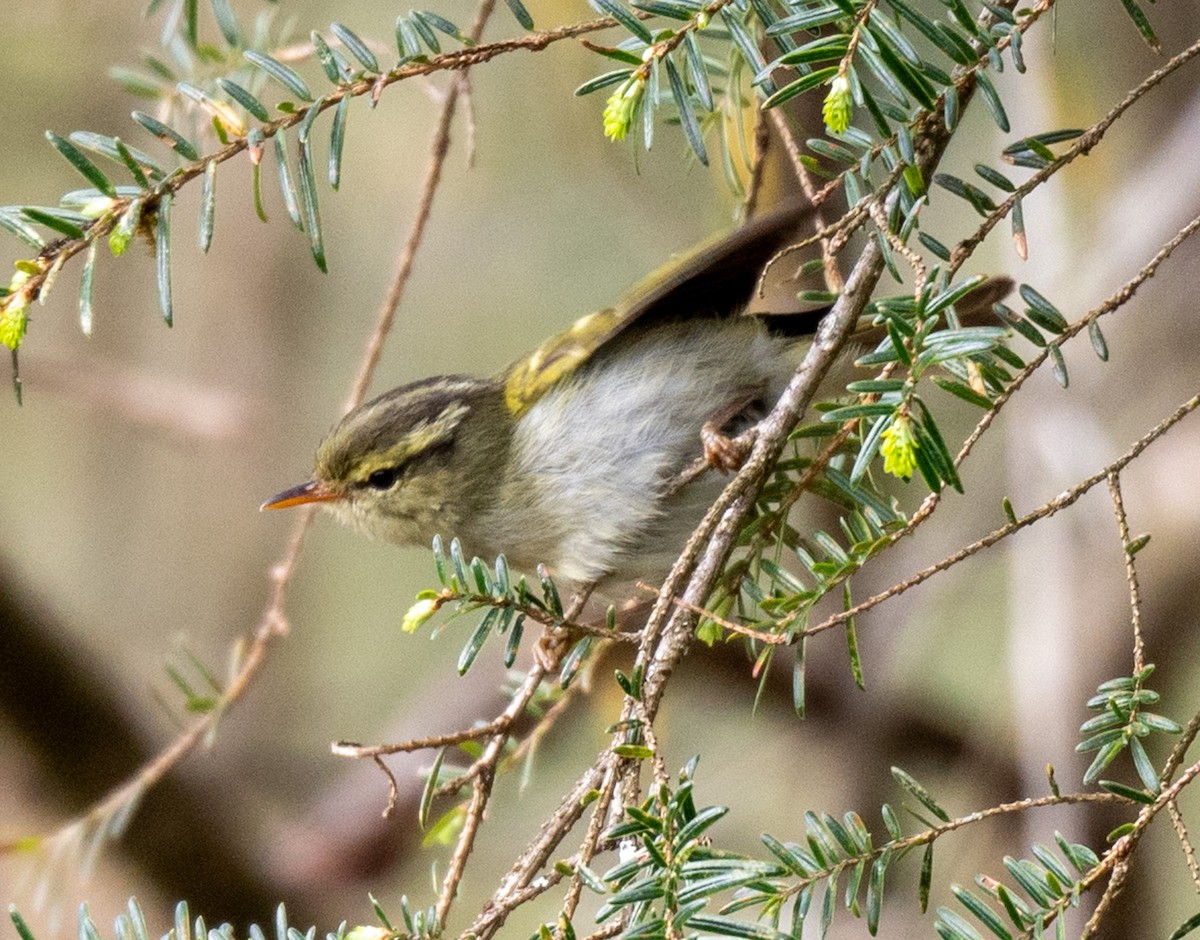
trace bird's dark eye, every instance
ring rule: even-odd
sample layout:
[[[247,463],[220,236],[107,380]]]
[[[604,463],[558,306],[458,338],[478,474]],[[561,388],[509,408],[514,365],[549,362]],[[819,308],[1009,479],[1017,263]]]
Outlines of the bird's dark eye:
[[[399,479],[400,473],[398,469],[393,467],[379,469],[372,472],[365,481],[365,485],[377,490],[382,491],[390,489]]]

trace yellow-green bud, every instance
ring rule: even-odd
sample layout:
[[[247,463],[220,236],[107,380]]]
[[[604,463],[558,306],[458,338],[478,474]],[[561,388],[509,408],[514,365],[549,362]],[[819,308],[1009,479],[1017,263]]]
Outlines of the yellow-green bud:
[[[696,628],[696,637],[707,646],[711,647],[717,642],[721,640],[724,634],[724,629],[714,621],[706,619],[701,619]]]
[[[140,197],[131,201],[126,209],[119,217],[109,236],[108,242],[111,253],[116,257],[124,253],[131,241],[135,232],[141,224],[142,215],[144,207],[144,199]]]
[[[623,83],[607,100],[603,115],[604,135],[615,142],[624,139],[631,126],[637,106],[640,101],[645,88],[645,81],[640,75],[634,75]]]
[[[907,481],[916,467],[915,452],[919,445],[914,434],[911,419],[906,413],[900,413],[894,418],[889,426],[883,431],[880,451],[884,458],[884,471]]]
[[[132,231],[129,227],[118,225],[109,233],[108,243],[111,254],[115,257],[121,256],[126,250],[132,239]]]
[[[116,204],[115,200],[107,196],[98,196],[90,199],[82,206],[78,210],[80,214],[92,219],[97,219],[109,212]]]
[[[831,81],[829,90],[823,102],[822,114],[824,123],[828,132],[832,134],[842,134],[848,129],[852,113],[852,99],[849,80],[844,74],[838,74]]]
[[[439,608],[439,604],[437,600],[429,598],[422,598],[410,607],[402,619],[401,630],[406,633],[413,633],[424,623],[430,619]]]
[[[40,851],[45,847],[45,839],[40,836],[23,836],[9,843],[9,847],[13,853],[30,854]]]
[[[28,320],[27,310],[29,303],[27,294],[23,291],[18,291],[0,301],[0,343],[12,350],[16,350],[21,344],[26,333]]]
[[[247,132],[246,124],[236,112],[228,105],[221,101],[209,98],[205,102],[205,106],[213,116],[215,122],[221,126],[231,137],[245,137]]]

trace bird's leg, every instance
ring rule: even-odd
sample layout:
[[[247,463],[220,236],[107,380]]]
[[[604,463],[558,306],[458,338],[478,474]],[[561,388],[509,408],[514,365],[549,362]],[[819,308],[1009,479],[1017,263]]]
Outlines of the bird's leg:
[[[749,451],[749,444],[729,436],[726,432],[727,425],[766,392],[766,383],[753,386],[747,386],[738,390],[735,396],[717,411],[701,428],[701,438],[704,450],[704,456],[709,466],[725,474],[740,468]]]
[[[555,672],[575,637],[575,632],[566,626],[561,625],[546,628],[534,648],[534,655],[538,664],[547,673]],[[570,602],[564,610],[563,619],[566,623],[571,623],[578,618],[595,587],[595,581],[577,589]]]

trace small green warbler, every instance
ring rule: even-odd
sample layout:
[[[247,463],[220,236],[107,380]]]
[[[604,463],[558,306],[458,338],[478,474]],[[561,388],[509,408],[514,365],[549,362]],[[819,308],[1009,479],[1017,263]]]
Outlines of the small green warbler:
[[[740,456],[730,440],[766,415],[794,370],[800,339],[811,334],[827,308],[805,309],[791,289],[789,310],[758,316],[743,313],[768,262],[808,220],[806,210],[788,210],[756,220],[655,272],[614,306],[584,317],[494,377],[437,376],[398,387],[348,413],[319,444],[312,479],[269,499],[263,510],[317,502],[369,535],[399,544],[428,545],[435,534],[459,537],[467,554],[490,559],[503,552],[512,566],[528,571],[543,562],[554,577],[585,587],[661,578]],[[677,478],[702,455],[712,467],[680,487]],[[1001,282],[998,289],[975,291],[990,301],[1009,289]]]

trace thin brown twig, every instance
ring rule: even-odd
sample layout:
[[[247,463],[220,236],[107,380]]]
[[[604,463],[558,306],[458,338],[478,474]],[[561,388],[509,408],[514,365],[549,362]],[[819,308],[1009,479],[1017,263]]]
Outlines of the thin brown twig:
[[[463,772],[452,777],[437,785],[432,791],[430,798],[437,799],[458,794],[469,784],[473,786],[480,778],[493,773],[495,768],[481,757],[472,762]]]
[[[417,214],[397,264],[397,273],[382,307],[350,400],[351,408],[363,399],[403,295],[428,218],[449,145],[449,131],[460,95],[466,90],[465,77],[451,84],[441,109],[431,144],[431,153]],[[463,826],[436,903],[436,919],[439,926],[444,926],[452,901],[456,894],[491,792],[492,772],[481,772],[475,779]],[[526,679],[525,683],[501,718],[505,720],[502,730],[493,735],[477,765],[493,770],[515,716],[521,715],[543,678],[536,664]],[[481,0],[470,34],[473,42],[478,42],[494,7],[495,0]]]
[[[575,681],[545,713],[511,753],[502,762],[507,765],[517,763],[524,759],[549,731],[587,685],[591,672],[602,648],[598,648]],[[456,794],[467,784],[486,774],[494,773],[501,764],[500,758],[490,762],[484,755],[474,761],[461,773],[436,786],[432,792],[432,798],[438,798]],[[503,736],[502,744],[506,743],[516,719],[503,714],[485,726],[487,733],[473,737]],[[458,735],[442,736],[451,739]],[[461,740],[469,740],[464,734]]]
[[[778,108],[772,108],[765,111],[783,144],[794,173],[808,200],[814,207],[819,206],[828,199],[832,191],[828,190],[817,190],[803,161],[803,156],[787,121],[787,115]]]
[[[430,153],[417,212],[400,254],[386,295],[378,314],[345,408],[348,412],[364,400],[410,278],[417,251],[422,241],[449,147],[449,133],[458,101],[468,79],[468,73],[464,71],[447,90],[431,140]],[[477,42],[494,7],[494,0],[482,0],[470,32],[473,41]],[[389,800],[383,815],[391,814],[398,791],[394,776],[379,755],[388,751],[377,750],[370,754],[387,776],[389,784]],[[307,512],[303,521],[304,525],[310,523],[312,512]],[[283,594],[278,594],[281,611]]]
[[[1141,622],[1141,610],[1140,595],[1134,555],[1131,549],[1130,532],[1120,486],[1119,475],[1116,471],[1108,475],[1108,484],[1114,507],[1125,566],[1130,598],[1131,616],[1134,639],[1133,656],[1133,672],[1140,675],[1144,667],[1144,640]]]
[[[645,746],[653,753],[651,758],[653,786],[650,793],[661,793],[669,784],[669,775],[667,771],[662,751],[659,745],[652,718],[644,709],[644,703],[634,700],[634,713],[640,723],[637,729]]]
[[[846,51],[838,64],[838,76],[846,80],[854,56],[869,18],[877,4],[877,0],[866,0],[861,9],[856,13],[852,30],[847,45]]]
[[[401,742],[373,745],[363,745],[356,742],[336,742],[331,745],[333,755],[359,759],[370,757],[376,760],[385,755],[443,748],[472,740],[502,736],[506,738],[516,720],[506,712],[486,723],[475,727],[441,735],[428,736]],[[595,650],[578,678],[546,712],[507,759],[508,764],[518,762],[539,742],[580,693],[587,688],[591,671],[603,650],[601,645]],[[461,773],[437,786],[433,791],[434,798],[458,793],[465,785],[496,769],[493,763],[481,756]],[[575,613],[567,612],[569,616],[575,617],[586,601],[586,597],[576,600]],[[610,631],[602,631],[602,642],[614,639]],[[577,626],[568,621],[570,630],[577,630]],[[553,623],[547,625],[548,629],[561,627]]]
[[[573,918],[582,894],[583,880],[579,872],[580,866],[589,866],[598,851],[601,837],[605,829],[617,784],[618,778],[615,772],[610,772],[605,778],[594,804],[585,835],[575,859],[576,869],[564,898],[563,907],[564,915],[569,919]]]
[[[818,189],[807,167],[783,109],[776,107],[767,112],[784,145],[794,172],[807,200],[814,210],[817,229],[826,229],[822,206],[835,190],[829,186]],[[826,285],[831,292],[839,293],[845,284],[837,262],[840,247],[829,237],[821,237],[820,242]],[[876,0],[868,0],[856,16],[854,26],[847,46],[847,50],[839,64],[839,76],[843,78],[857,48],[865,24],[876,4]]]
[[[466,72],[452,83],[441,106],[430,145],[430,155],[415,217],[396,263],[396,271],[380,309],[361,361],[359,371],[344,409],[347,413],[363,402],[394,322],[395,316],[404,295],[432,208],[432,203],[438,187],[450,142],[449,133],[459,99],[465,87],[466,77]],[[484,0],[489,12],[493,0]],[[476,31],[471,34],[477,39]]]
[[[502,730],[502,718],[497,718],[483,725],[447,734],[430,736],[396,743],[373,745],[366,745],[346,741],[336,742],[331,745],[331,751],[334,755],[356,759],[431,749],[437,749],[492,735]]]
[[[877,229],[887,241],[892,251],[905,259],[913,272],[913,296],[919,300],[924,291],[927,278],[927,267],[921,255],[904,243],[892,229],[888,221],[886,212],[882,204],[876,202],[871,205],[870,212]]]
[[[381,815],[385,818],[389,818],[394,810],[398,800],[398,785],[395,777],[391,770],[379,755],[374,755],[373,760],[385,775],[388,781],[388,801]]]

